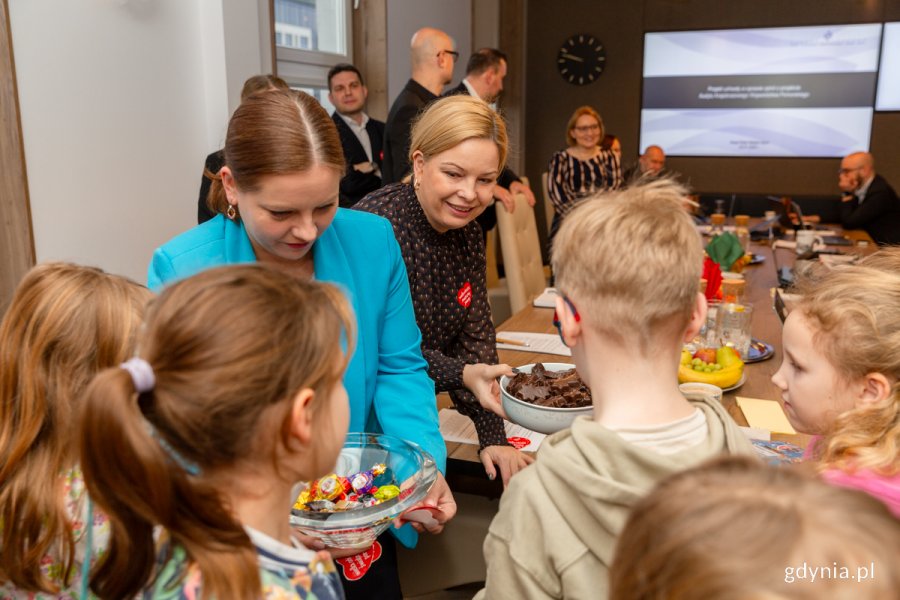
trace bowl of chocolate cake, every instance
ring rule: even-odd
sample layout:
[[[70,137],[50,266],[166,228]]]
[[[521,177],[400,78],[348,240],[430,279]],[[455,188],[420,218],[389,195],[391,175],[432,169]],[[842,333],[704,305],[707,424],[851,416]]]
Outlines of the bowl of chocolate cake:
[[[590,391],[578,375],[573,364],[563,363],[535,363],[516,368],[517,373],[513,377],[503,376],[500,382],[502,405],[510,421],[531,430],[547,434],[554,433],[569,427],[577,416],[592,416],[593,409]]]

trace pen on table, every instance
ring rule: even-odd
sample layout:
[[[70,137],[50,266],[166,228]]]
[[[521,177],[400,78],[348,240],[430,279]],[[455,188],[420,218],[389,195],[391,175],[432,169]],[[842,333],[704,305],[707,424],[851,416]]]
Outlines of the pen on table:
[[[530,345],[523,341],[508,339],[497,337],[495,342],[499,343],[517,346],[529,347]]]

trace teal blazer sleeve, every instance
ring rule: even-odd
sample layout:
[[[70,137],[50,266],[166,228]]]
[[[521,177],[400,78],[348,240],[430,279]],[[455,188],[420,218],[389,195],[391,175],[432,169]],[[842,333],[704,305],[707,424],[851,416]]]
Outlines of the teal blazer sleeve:
[[[332,225],[317,241],[313,252],[316,279],[338,283],[351,301],[358,325],[357,346],[344,379],[351,401],[351,431],[379,431],[417,443],[432,455],[442,472],[446,468],[446,446],[439,430],[434,385],[427,372],[427,364],[421,353],[421,335],[416,323],[405,265],[390,222],[376,215],[340,209]],[[358,398],[365,398],[365,406],[359,405]]]

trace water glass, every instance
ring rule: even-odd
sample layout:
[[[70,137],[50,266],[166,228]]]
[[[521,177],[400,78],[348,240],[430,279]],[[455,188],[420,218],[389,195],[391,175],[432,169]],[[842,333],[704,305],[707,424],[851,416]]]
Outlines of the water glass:
[[[724,303],[719,305],[716,312],[715,337],[717,344],[721,346],[732,346],[744,359],[748,355],[751,337],[752,306],[748,304],[730,303]]]

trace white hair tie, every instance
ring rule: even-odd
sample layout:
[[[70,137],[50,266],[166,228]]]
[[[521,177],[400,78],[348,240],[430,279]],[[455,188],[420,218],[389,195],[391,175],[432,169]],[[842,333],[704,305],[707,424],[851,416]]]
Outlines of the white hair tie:
[[[155,377],[151,365],[146,361],[139,357],[133,357],[119,366],[128,372],[131,376],[135,389],[139,393],[149,392],[155,388]]]

